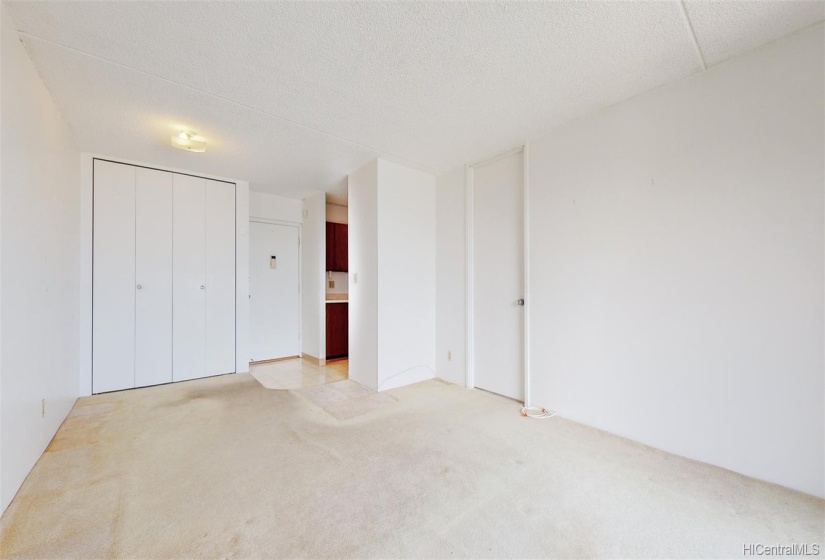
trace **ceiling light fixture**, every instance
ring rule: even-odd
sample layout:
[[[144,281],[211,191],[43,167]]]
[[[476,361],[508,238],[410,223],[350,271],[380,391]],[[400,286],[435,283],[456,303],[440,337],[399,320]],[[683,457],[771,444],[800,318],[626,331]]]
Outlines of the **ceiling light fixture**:
[[[188,131],[181,131],[180,133],[171,137],[171,145],[174,147],[194,152],[206,152],[206,141],[196,133]]]

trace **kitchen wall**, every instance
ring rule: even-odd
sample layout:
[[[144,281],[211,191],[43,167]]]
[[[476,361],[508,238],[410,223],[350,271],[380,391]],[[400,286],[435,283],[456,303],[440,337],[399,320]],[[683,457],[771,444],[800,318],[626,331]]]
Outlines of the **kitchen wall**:
[[[331,293],[348,293],[348,272],[328,271],[325,279],[326,293],[330,294]],[[330,280],[332,280],[335,286],[329,287]]]
[[[336,204],[327,202],[326,207],[326,216],[328,222],[343,224],[348,224],[348,207],[343,205]]]
[[[26,53],[4,6],[0,6],[0,110],[2,118],[0,125],[0,265],[0,307],[2,311],[0,326],[0,511],[5,509],[69,412],[78,394],[79,349],[80,152],[75,148],[71,134]]]
[[[326,293],[348,293],[348,274],[345,272],[327,272],[326,285]],[[326,205],[326,221],[331,223],[348,224],[348,207],[343,205],[328,203]],[[334,281],[334,287],[329,287],[329,280]]]

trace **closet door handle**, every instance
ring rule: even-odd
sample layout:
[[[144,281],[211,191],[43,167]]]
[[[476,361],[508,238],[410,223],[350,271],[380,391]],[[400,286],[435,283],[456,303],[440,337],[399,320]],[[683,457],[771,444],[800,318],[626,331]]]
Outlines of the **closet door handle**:
[[[142,285],[139,284],[135,287],[139,290],[142,289]]]
[[[201,290],[204,290],[205,288],[204,284],[203,286],[202,284],[200,287]]]

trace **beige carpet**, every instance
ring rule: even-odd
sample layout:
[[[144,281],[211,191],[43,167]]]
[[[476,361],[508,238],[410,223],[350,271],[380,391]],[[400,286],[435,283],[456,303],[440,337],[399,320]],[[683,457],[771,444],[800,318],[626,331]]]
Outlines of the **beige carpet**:
[[[298,391],[267,390],[249,375],[234,375],[81,399],[2,518],[1,556],[49,558],[192,558],[511,557],[742,557],[743,543],[822,543],[825,518],[824,501],[638,445],[559,418],[537,421],[519,417],[519,405],[507,399],[434,381],[386,392],[396,402],[341,421]]]
[[[370,390],[352,380],[343,380],[312,388],[302,389],[299,393],[339,420],[344,420],[354,418],[393,404],[397,401],[386,393],[378,393]]]

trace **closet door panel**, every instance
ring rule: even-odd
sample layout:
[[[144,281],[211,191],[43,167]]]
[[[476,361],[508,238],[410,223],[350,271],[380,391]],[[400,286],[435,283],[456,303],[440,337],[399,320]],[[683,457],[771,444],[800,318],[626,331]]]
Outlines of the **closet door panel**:
[[[205,211],[206,241],[206,375],[212,375],[235,372],[235,184],[206,180],[206,207]]]
[[[92,380],[93,392],[98,393],[130,388],[134,387],[135,376],[135,168],[127,165],[95,160],[93,183],[93,362]]]
[[[173,174],[173,381],[181,381],[205,376],[205,228],[205,179]]]
[[[172,219],[173,173],[143,168],[136,168],[136,245],[135,262],[136,272],[135,367],[135,387],[172,382]]]

